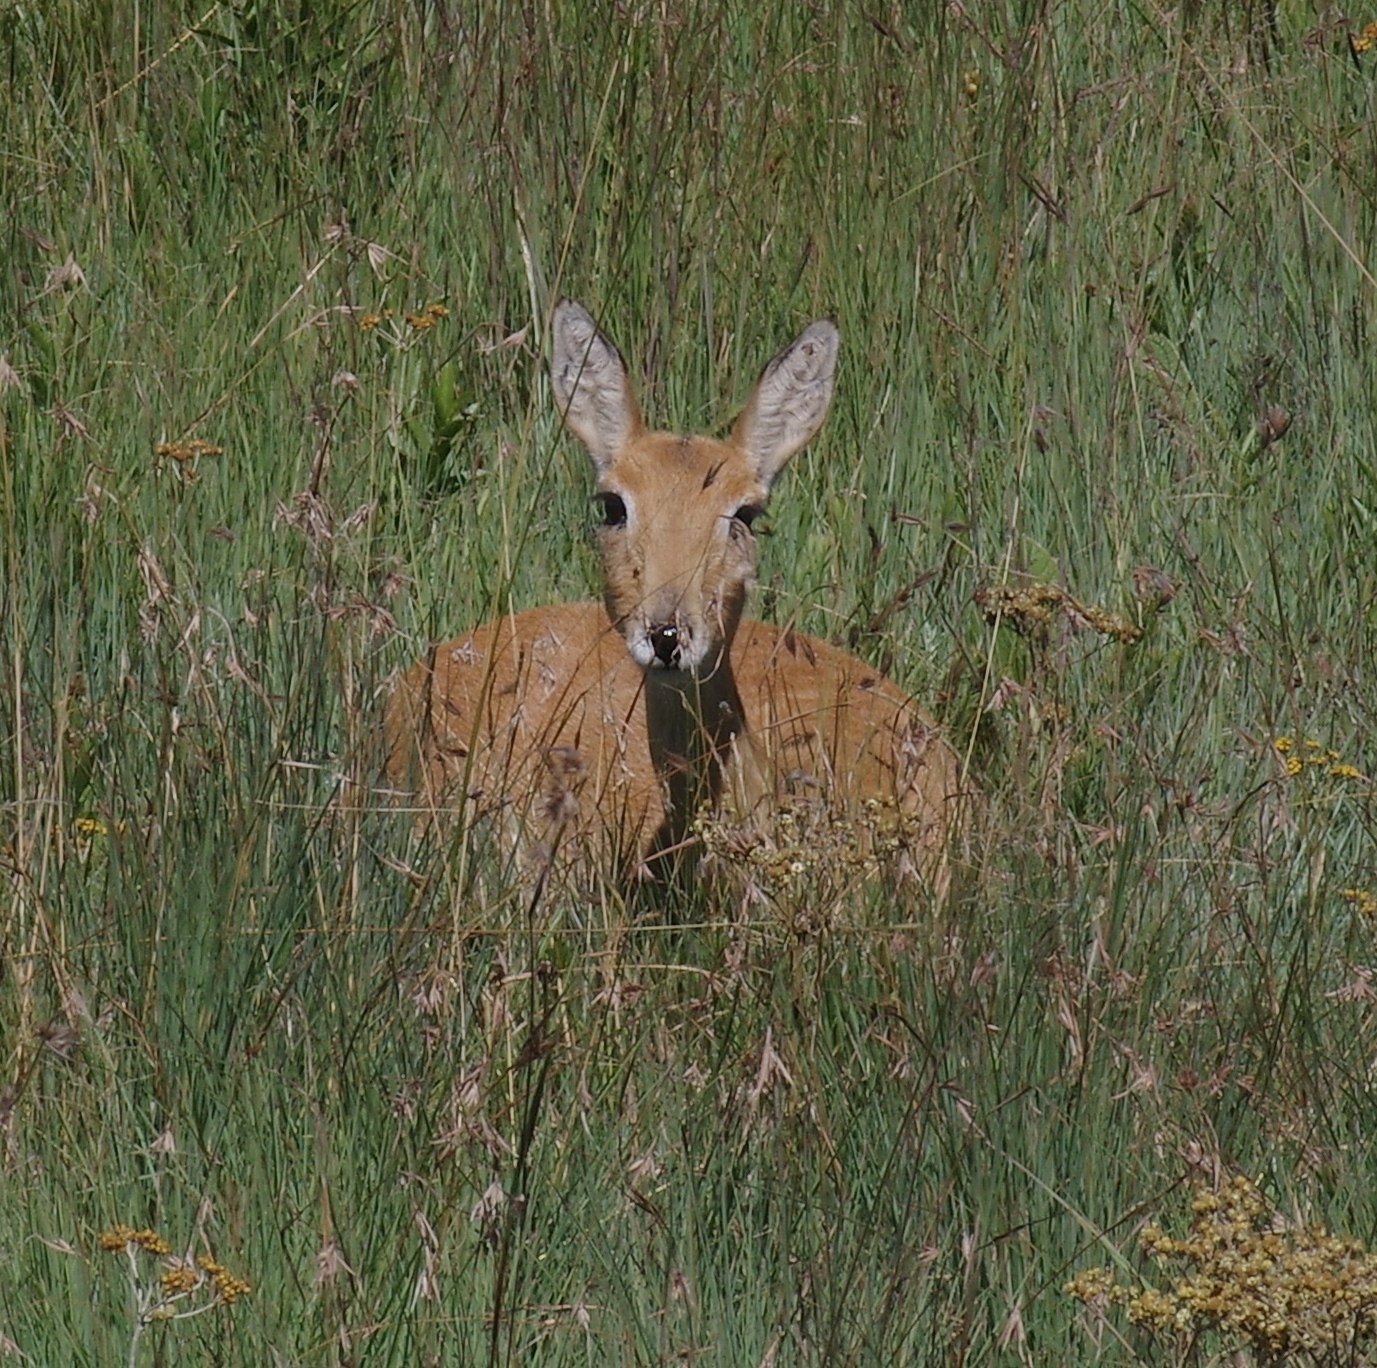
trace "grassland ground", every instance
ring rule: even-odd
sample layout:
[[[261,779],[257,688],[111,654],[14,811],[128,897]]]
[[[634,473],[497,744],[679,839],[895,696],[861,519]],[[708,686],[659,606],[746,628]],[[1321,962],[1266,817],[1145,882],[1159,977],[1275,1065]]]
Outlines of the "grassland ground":
[[[1377,1243],[1372,1084],[1377,915],[1373,793],[1377,185],[1371,16],[1302,3],[835,5],[295,2],[0,0],[0,954],[0,1357],[43,1364],[900,1364],[1374,1362],[1361,1317],[1321,1349],[1165,1301],[1135,1323],[1110,1287],[1162,1293],[1219,1229],[1190,1204],[1203,1188],[1277,1237],[1314,1225]],[[497,613],[596,593],[584,457],[559,433],[542,367],[543,326],[559,293],[582,298],[619,338],[656,422],[702,432],[733,414],[760,364],[812,317],[833,316],[844,342],[833,414],[776,491],[754,612],[837,641],[881,667],[935,712],[980,779],[986,807],[947,904],[819,876],[676,898],[657,920],[595,880],[539,889],[479,830],[425,835],[379,791],[375,738],[386,679],[427,647]]]

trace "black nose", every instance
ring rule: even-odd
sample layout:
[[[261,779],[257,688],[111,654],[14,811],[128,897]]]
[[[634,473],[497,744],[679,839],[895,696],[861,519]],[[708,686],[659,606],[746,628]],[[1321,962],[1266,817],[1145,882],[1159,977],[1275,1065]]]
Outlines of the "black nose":
[[[663,625],[652,629],[650,636],[655,657],[662,666],[669,668],[678,668],[680,648],[678,628],[673,625]]]

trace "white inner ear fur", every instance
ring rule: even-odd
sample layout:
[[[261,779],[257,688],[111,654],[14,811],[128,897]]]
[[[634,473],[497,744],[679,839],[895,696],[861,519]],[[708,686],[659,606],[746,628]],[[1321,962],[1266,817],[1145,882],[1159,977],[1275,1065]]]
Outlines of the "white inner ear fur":
[[[571,300],[562,300],[556,307],[552,321],[551,383],[556,403],[570,430],[584,443],[599,474],[603,472],[617,452],[642,429],[641,417],[621,358],[615,347],[598,329],[586,309]]]
[[[765,367],[749,402],[733,428],[733,438],[750,456],[763,483],[769,487],[788,460],[814,436],[828,412],[834,389],[835,369],[840,339],[837,327],[828,320],[817,320]]]

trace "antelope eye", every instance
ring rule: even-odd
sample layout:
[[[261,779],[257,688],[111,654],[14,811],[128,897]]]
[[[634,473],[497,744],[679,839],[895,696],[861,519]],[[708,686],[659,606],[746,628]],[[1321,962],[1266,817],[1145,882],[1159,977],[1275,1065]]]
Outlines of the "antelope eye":
[[[755,505],[743,505],[733,515],[733,519],[747,529],[751,528],[756,519],[762,517],[764,513],[763,508]]]
[[[603,492],[594,496],[594,501],[601,506],[603,520],[602,525],[607,528],[623,528],[627,522],[627,507],[622,497],[615,493]]]

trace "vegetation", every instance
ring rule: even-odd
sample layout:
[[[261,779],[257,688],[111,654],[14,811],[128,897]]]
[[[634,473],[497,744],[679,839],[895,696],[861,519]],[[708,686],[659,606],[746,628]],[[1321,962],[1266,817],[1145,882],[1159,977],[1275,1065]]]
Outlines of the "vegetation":
[[[1141,1232],[1143,1249],[1163,1259],[1184,1259],[1192,1268],[1169,1293],[1150,1286],[1134,1292],[1117,1284],[1108,1269],[1085,1269],[1067,1285],[1067,1292],[1101,1313],[1108,1302],[1126,1303],[1129,1319],[1186,1338],[1219,1327],[1250,1346],[1265,1363],[1339,1364],[1356,1362],[1373,1335],[1377,1300],[1377,1257],[1365,1251],[1358,1242],[1329,1235],[1322,1226],[1291,1228],[1279,1212],[1270,1212],[1253,1182],[1239,1174],[1217,1191],[1204,1188],[1195,1195],[1190,1235],[1177,1241],[1152,1225]]]
[[[1127,1289],[1162,1282],[1141,1251],[1190,1253],[1143,1227],[1246,1173],[1250,1203],[1372,1246],[1377,1218],[1372,1052],[1377,885],[1372,782],[1377,521],[1375,15],[1293,0],[903,4],[431,4],[423,0],[0,0],[0,872],[0,1359],[49,1364],[931,1364],[1273,1361],[1306,1339],[1204,1316],[1182,1337],[1064,1293],[1088,1269]],[[485,616],[596,592],[583,454],[559,433],[542,372],[542,327],[559,293],[585,300],[623,346],[653,419],[686,430],[723,424],[765,360],[810,317],[831,313],[845,338],[833,416],[778,490],[755,611],[844,642],[935,709],[979,776],[985,808],[947,904],[819,872],[752,890],[628,909],[616,891],[541,886],[460,829],[426,840],[378,789],[373,739],[388,673]],[[1368,1287],[1342,1362],[1372,1361]]]

